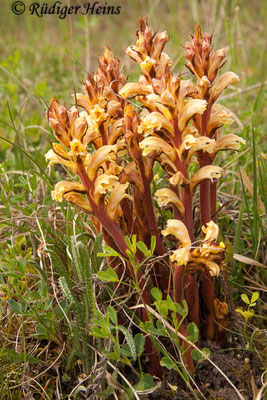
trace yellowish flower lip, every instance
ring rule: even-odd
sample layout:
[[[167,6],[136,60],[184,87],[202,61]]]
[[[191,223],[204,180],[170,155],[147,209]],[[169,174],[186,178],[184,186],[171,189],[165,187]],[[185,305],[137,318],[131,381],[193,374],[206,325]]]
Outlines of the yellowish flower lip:
[[[172,262],[176,262],[179,266],[186,265],[190,259],[190,246],[186,247],[183,247],[173,251],[172,256],[171,254],[170,259]]]
[[[205,226],[202,226],[202,230],[205,235],[204,242],[207,241],[216,241],[218,237],[219,232],[219,228],[218,225],[211,220],[206,224],[206,228]]]
[[[180,212],[183,216],[184,215],[185,209],[183,204],[179,198],[176,193],[174,193],[171,189],[167,188],[163,188],[158,190],[155,192],[155,197],[160,207],[168,204],[169,203],[174,204]]]
[[[63,156],[62,153],[57,152],[56,147],[57,144],[52,144],[52,151],[59,157],[64,160],[68,161],[72,160],[71,159],[68,154],[66,151],[66,154],[65,156]],[[46,153],[47,154],[50,152]]]
[[[133,200],[132,196],[128,195],[130,194],[125,193],[129,185],[129,181],[124,184],[120,184],[116,186],[115,187],[110,196],[108,200],[107,213],[111,219],[115,219],[117,211],[121,201],[126,198],[130,199],[128,200]]]
[[[191,246],[191,242],[188,231],[185,225],[182,221],[174,219],[170,219],[167,221],[167,225],[166,229],[162,230],[161,232],[163,236],[172,235],[173,235],[181,242],[183,247],[190,246]]]
[[[77,182],[61,181],[62,182],[58,182],[55,186],[55,190],[51,192],[52,199],[61,202],[66,194],[71,193],[69,192],[80,193],[86,193],[87,191],[85,187],[81,184]]]
[[[199,169],[193,176],[190,181],[190,190],[192,191],[196,185],[197,185],[202,181],[207,179],[213,181],[214,179],[218,179],[221,177],[223,170],[221,167],[214,165],[208,165]]]
[[[146,137],[143,141],[139,143],[140,148],[143,150],[143,155],[146,155],[153,151],[159,151],[164,153],[168,156],[171,161],[174,161],[176,158],[176,154],[174,149],[165,141],[161,138],[153,136],[148,136],[150,137]]]

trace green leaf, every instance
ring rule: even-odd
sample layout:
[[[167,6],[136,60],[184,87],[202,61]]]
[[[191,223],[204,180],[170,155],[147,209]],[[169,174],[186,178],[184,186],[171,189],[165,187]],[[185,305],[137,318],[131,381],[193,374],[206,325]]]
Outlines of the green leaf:
[[[10,299],[9,298],[8,303],[13,312],[20,314],[22,313],[22,310],[21,305],[19,305],[14,299]]]
[[[28,362],[32,364],[38,364],[43,363],[43,361],[36,358],[27,354],[23,353],[18,354],[17,352],[11,349],[4,348],[0,348],[0,360],[4,361],[5,362],[16,362],[20,363],[26,361],[24,362]]]
[[[196,349],[193,349],[191,352],[191,356],[194,361],[199,361],[203,359],[201,358],[203,358],[201,353]]]
[[[135,390],[141,391],[144,390],[148,390],[154,387],[154,382],[153,377],[149,374],[144,374],[141,378],[140,382],[136,385],[134,386]]]
[[[195,361],[200,361],[205,359],[201,353],[196,349],[193,349],[191,353],[192,359]],[[210,354],[210,352],[208,348],[204,348],[200,350],[206,355],[209,356]]]
[[[187,308],[185,309],[183,309],[179,303],[176,302],[174,303],[177,314],[178,312],[182,317],[186,317],[186,316],[188,312]]]
[[[175,367],[175,363],[171,358],[166,356],[161,359],[160,364],[161,366],[165,367],[170,370],[174,368]]]
[[[132,243],[131,250],[132,250],[134,254],[136,254],[136,250],[137,242],[136,244],[137,235],[135,234],[133,235],[132,236]]]
[[[112,282],[119,282],[119,280],[116,272],[113,268],[109,267],[108,267],[107,271],[99,271],[97,274],[98,278],[103,281]]]
[[[135,258],[133,253],[132,253],[130,249],[126,249],[126,253],[128,257],[131,264],[134,265]]]
[[[132,354],[129,346],[128,345],[124,345],[126,346],[123,346],[121,350],[122,354],[126,357],[132,357]]]
[[[151,254],[154,254],[155,249],[156,245],[156,236],[152,236],[151,239]]]
[[[243,301],[244,302],[248,305],[250,305],[250,302],[248,296],[245,294],[241,294],[241,298]]]
[[[120,361],[120,355],[119,355],[115,352],[110,352],[110,353],[104,350],[103,351],[104,355],[105,355],[111,360],[116,361]]]
[[[132,244],[130,238],[127,236],[125,236],[125,241],[128,247],[128,248],[132,250]]]
[[[167,306],[168,304],[168,309],[174,312],[176,312],[176,308],[174,303],[171,297],[168,295],[166,301]]]
[[[134,340],[137,354],[139,357],[143,353],[145,344],[145,339],[143,335],[139,333],[134,336]]]
[[[185,315],[188,315],[188,306],[186,300],[183,299],[182,302],[184,309]]]
[[[113,249],[109,246],[105,246],[104,249],[105,253],[97,253],[97,256],[100,257],[107,257],[120,256],[120,255],[117,251]]]
[[[194,323],[192,322],[188,324],[187,329],[189,336],[187,338],[188,340],[193,342],[193,343],[197,341],[198,340],[199,332],[197,325]]]
[[[148,257],[151,256],[151,252],[150,251],[145,244],[146,243],[141,242],[143,241],[138,241],[137,244],[138,249],[146,256],[144,257]]]
[[[254,311],[252,310],[245,310],[247,311],[243,311],[242,315],[243,317],[246,321],[246,322],[251,318],[254,316]]]
[[[136,360],[137,356],[137,354],[135,342],[130,331],[128,330],[123,326],[119,325],[118,327],[121,332],[125,335],[125,338],[131,352],[131,355],[134,361]]]
[[[144,325],[143,329],[148,333],[153,335],[156,336],[161,336],[161,331],[159,330],[155,327],[154,326],[152,322],[148,321],[144,324]]]
[[[158,288],[154,287],[151,290],[151,294],[154,299],[158,301],[158,300],[162,300],[162,293]]]
[[[158,300],[158,303],[157,301],[156,306],[159,312],[162,316],[167,317],[168,313],[169,309],[168,311],[168,306],[166,301],[164,300]]]
[[[118,319],[116,309],[115,311],[114,307],[110,306],[108,306],[107,310],[109,314],[110,320],[114,323],[112,324],[117,325],[118,323]]]
[[[255,303],[258,299],[259,297],[259,293],[258,292],[254,292],[252,295],[251,299],[251,303]]]

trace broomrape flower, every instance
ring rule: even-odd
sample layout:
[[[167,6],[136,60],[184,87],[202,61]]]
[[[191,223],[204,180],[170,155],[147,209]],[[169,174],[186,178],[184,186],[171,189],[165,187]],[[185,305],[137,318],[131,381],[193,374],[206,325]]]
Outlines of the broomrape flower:
[[[178,153],[179,151],[179,157],[180,159],[182,155],[185,150],[189,150],[190,148],[194,147],[194,146],[196,142],[196,138],[192,135],[190,134],[183,137],[182,143],[180,147]]]
[[[213,82],[217,75],[218,69],[222,67],[223,64],[222,63],[226,56],[226,54],[225,49],[220,49],[213,52],[215,53],[211,55],[209,63],[208,80],[209,78],[210,82]]]
[[[196,262],[201,259],[204,264],[207,260],[212,261],[218,261],[218,257],[220,258],[226,247],[222,241],[218,244],[216,243],[219,233],[219,229],[217,225],[211,220],[205,225],[207,226],[202,226],[202,232],[206,235],[201,243],[201,246],[194,248],[192,252],[192,257]],[[212,265],[210,263],[210,268]]]
[[[70,142],[70,146],[71,152],[70,150],[69,155],[74,156],[86,156],[87,150],[87,146],[82,144],[79,139],[75,139]]]
[[[145,106],[148,110],[153,111],[159,110],[162,114],[166,117],[167,121],[172,119],[172,114],[174,111],[175,107],[175,103],[173,98],[169,92],[165,91],[169,93],[169,99],[163,98],[163,96],[159,96],[155,94],[151,94],[146,96],[139,96],[138,95],[137,100]]]
[[[190,246],[189,248],[185,247],[186,248],[181,248],[173,251],[172,256],[171,254],[170,259],[172,262],[176,262],[179,265],[185,265],[189,262],[190,256]]]
[[[239,79],[238,75],[233,72],[226,72],[218,79],[216,83],[210,90],[210,99],[212,103],[215,103],[218,98],[220,95],[229,85],[237,83],[239,80]]]
[[[183,204],[179,198],[176,193],[174,193],[171,189],[167,188],[164,188],[157,190],[154,195],[159,206],[164,206],[170,204],[168,203],[174,204],[183,216],[185,211]]]
[[[76,97],[77,105],[81,107],[87,111],[89,113],[92,106],[90,101],[88,97],[85,95],[81,93],[77,93],[75,97]]]
[[[238,150],[240,149],[241,144],[246,144],[246,141],[242,138],[236,135],[232,134],[227,134],[229,135],[226,135],[217,140],[214,149],[214,153],[216,153],[221,150],[227,149]]]
[[[185,129],[186,125],[192,117],[196,114],[201,114],[205,111],[207,106],[207,102],[204,100],[197,99],[194,99],[187,101],[179,114],[178,126],[180,131],[182,131]]]
[[[45,155],[46,162],[47,161],[49,161],[48,167],[54,164],[61,164],[67,167],[76,173],[77,170],[75,162],[74,163],[71,157],[70,157],[68,153],[64,148],[64,147],[59,144],[54,143],[53,145],[53,149],[50,149]]]
[[[201,90],[203,97],[207,91],[207,90],[210,86],[210,82],[207,76],[204,75],[198,82],[198,85]]]
[[[209,272],[210,276],[214,277],[219,275],[220,271],[220,268],[218,264],[212,260],[203,257],[202,253],[200,253],[200,257],[198,253],[198,255],[193,251],[190,256],[191,256],[190,259],[191,262],[190,267],[192,267],[197,270],[198,269],[203,269],[203,268]]]
[[[60,181],[62,182],[58,182],[55,186],[55,190],[51,192],[52,199],[57,201],[62,202],[63,198],[67,193],[72,192],[86,193],[86,191],[85,187],[81,184],[77,182]]]
[[[154,131],[158,131],[162,130],[166,131],[171,135],[169,136],[174,136],[174,130],[173,126],[165,117],[165,116],[158,112],[152,112],[145,117],[141,124],[138,128],[138,133],[147,136],[150,134],[153,134]]]
[[[146,56],[145,60],[142,62],[140,64],[141,69],[144,74],[149,73],[152,68],[156,63],[156,61],[151,58],[152,57]]]
[[[172,162],[175,161],[176,157],[176,153],[173,147],[172,147],[162,139],[158,137],[151,136],[146,138],[141,142],[139,144],[140,148],[144,151],[142,152],[144,156],[148,155],[150,152],[155,151],[161,151],[165,153],[169,158]]]
[[[161,79],[163,75],[164,77],[166,73],[166,72],[169,66],[170,67],[173,63],[173,62],[169,56],[165,53],[161,53],[161,56],[156,68],[156,78],[157,78]]]
[[[118,183],[118,176],[113,175],[109,174],[104,174],[97,176],[97,177],[94,183],[94,193],[97,194],[105,194],[112,191]]]
[[[174,251],[170,258],[172,262],[177,262],[178,265],[186,265],[189,260],[190,257],[191,241],[186,227],[181,221],[172,219],[167,221],[167,225],[166,229],[161,231],[161,232],[163,236],[172,235],[176,237],[181,243],[181,248],[178,249]]]
[[[92,209],[90,205],[88,200],[84,199],[80,194],[73,192],[69,192],[64,195],[64,199],[69,202],[87,211],[92,212]]]
[[[172,235],[176,237],[182,244],[183,247],[190,245],[191,245],[191,241],[186,227],[183,222],[180,221],[175,219],[170,219],[167,221],[167,225],[166,229],[161,231],[161,232],[163,236]]]
[[[112,220],[116,220],[116,217],[119,211],[119,205],[122,200],[126,198],[132,201],[134,199],[129,194],[125,193],[129,185],[129,181],[124,184],[120,184],[116,186],[115,187],[112,191],[108,199],[107,212],[107,213]]]
[[[169,39],[168,35],[166,31],[164,31],[159,33],[158,33],[154,36],[152,49],[151,54],[151,58],[158,60],[162,52],[165,45],[168,41]]]
[[[97,171],[101,165],[105,162],[110,161],[114,161],[116,156],[117,149],[117,145],[105,145],[99,149],[93,154],[91,159],[87,167],[87,171],[89,179],[92,181],[96,178]]]
[[[175,186],[176,185],[180,185],[187,184],[188,182],[187,180],[181,172],[180,171],[178,172],[171,177],[169,181],[170,181],[171,184]]]
[[[211,220],[212,221],[208,222],[206,226],[202,226],[202,230],[204,234],[205,232],[204,242],[207,242],[216,241],[218,237],[219,232],[219,228],[218,225]]]
[[[59,103],[55,98],[52,98],[50,102],[50,106],[47,112],[47,116],[49,123],[50,126],[55,136],[63,145],[68,146],[70,141],[68,130],[66,127],[67,119],[68,121],[68,116],[66,108]]]
[[[229,112],[228,112],[219,104],[214,104],[211,112],[210,119],[208,123],[207,130],[208,134],[210,137],[214,135],[215,131],[219,128],[224,125],[229,125],[233,123],[234,121],[231,117]]]
[[[84,140],[82,140],[88,128],[87,123],[85,116],[80,114],[80,118],[79,116],[73,123],[70,130],[70,135],[73,141],[74,139],[78,140],[82,142]]]
[[[92,121],[97,127],[105,121],[107,121],[109,118],[109,114],[105,112],[105,109],[96,104],[90,109],[89,114]]]
[[[220,267],[213,261],[209,260],[205,260],[204,263],[207,268],[208,268],[210,275],[214,277],[214,276],[218,276],[220,272]]]
[[[193,155],[194,154],[198,151],[201,151],[209,153],[213,153],[216,143],[217,142],[213,139],[208,138],[210,137],[205,136],[201,136],[195,139],[195,144],[189,149],[186,161],[188,163]]]
[[[222,302],[218,300],[220,299],[215,299],[214,301],[214,305],[216,316],[219,319],[224,319],[225,317],[228,313],[228,304],[226,302]]]
[[[196,185],[197,185],[202,181],[207,179],[213,181],[214,179],[218,179],[221,177],[223,170],[221,167],[212,165],[208,165],[201,168],[195,173],[191,179],[189,184],[191,192]]]
[[[175,165],[169,158],[165,153],[160,153],[156,158],[160,163],[161,165],[166,171],[168,173],[171,175],[175,174],[177,171],[177,169]]]

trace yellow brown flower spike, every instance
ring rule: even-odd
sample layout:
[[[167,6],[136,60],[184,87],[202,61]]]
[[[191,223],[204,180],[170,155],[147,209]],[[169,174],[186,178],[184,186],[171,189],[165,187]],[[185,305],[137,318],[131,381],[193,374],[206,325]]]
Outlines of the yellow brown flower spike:
[[[225,62],[226,54],[224,49],[212,50],[212,35],[206,33],[202,34],[200,26],[196,25],[194,36],[185,45],[186,66],[196,78],[196,83],[172,72],[170,68],[173,62],[164,50],[169,39],[167,32],[154,32],[143,17],[139,22],[136,44],[128,47],[125,53],[140,65],[140,75],[137,82],[127,82],[121,70],[120,63],[109,48],[105,47],[96,72],[87,76],[84,83],[84,92],[73,95],[76,106],[68,108],[53,98],[47,113],[49,124],[55,137],[60,143],[54,143],[46,155],[49,165],[61,164],[77,176],[74,180],[58,182],[51,194],[54,200],[71,202],[91,216],[97,232],[102,228],[106,244],[114,247],[126,260],[130,251],[125,240],[125,235],[137,235],[137,239],[150,246],[152,236],[156,238],[155,254],[156,260],[151,271],[151,285],[158,286],[166,297],[168,293],[179,303],[185,298],[189,306],[189,313],[179,330],[186,335],[188,322],[192,321],[199,324],[200,316],[204,321],[206,338],[214,340],[218,332],[216,321],[223,321],[227,313],[227,304],[216,299],[214,282],[225,264],[225,246],[223,242],[218,243],[219,228],[216,222],[216,186],[224,170],[213,163],[217,155],[222,150],[238,150],[245,140],[231,133],[224,135],[218,132],[220,128],[233,123],[231,112],[217,103],[223,91],[239,81],[239,77],[229,70],[220,76],[219,71]],[[146,285],[147,265],[140,254],[136,253],[136,261],[141,265],[137,273],[143,301],[150,305],[150,295]],[[152,375],[161,375],[161,368],[150,339],[146,337],[146,351],[149,356]],[[193,198],[199,189],[199,205],[202,230],[196,238],[199,224],[193,218]],[[169,208],[173,214],[165,229],[161,226],[163,219],[158,217],[157,211],[160,207]],[[162,186],[158,186],[154,168],[154,163],[159,163],[163,171]],[[129,279],[137,279],[131,263],[127,262],[127,272]],[[190,349],[185,356],[186,362],[192,371],[194,367]],[[149,317],[145,307],[140,314],[144,323]],[[165,263],[164,256],[170,249],[169,266]],[[199,301],[200,294],[203,301],[200,310]],[[119,258],[114,265],[121,265]]]

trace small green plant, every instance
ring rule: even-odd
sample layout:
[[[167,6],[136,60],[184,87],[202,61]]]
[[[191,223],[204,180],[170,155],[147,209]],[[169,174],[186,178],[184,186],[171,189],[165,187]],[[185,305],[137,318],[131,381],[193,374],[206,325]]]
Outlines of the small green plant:
[[[242,294],[241,297],[242,301],[247,305],[247,307],[244,311],[242,308],[237,308],[235,311],[240,314],[241,314],[245,321],[244,330],[245,333],[247,329],[247,324],[249,320],[250,319],[255,315],[253,307],[257,306],[256,305],[256,303],[259,297],[259,293],[257,292],[253,292],[250,299],[248,297],[246,294]]]

